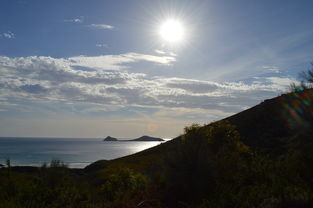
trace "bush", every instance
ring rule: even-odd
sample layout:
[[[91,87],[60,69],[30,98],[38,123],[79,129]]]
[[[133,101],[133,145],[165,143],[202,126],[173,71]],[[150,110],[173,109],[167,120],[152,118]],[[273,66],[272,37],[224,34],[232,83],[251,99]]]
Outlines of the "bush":
[[[116,169],[106,169],[103,174],[104,174],[105,181],[101,186],[101,191],[105,200],[112,201],[118,200],[121,201],[128,199],[129,199],[130,195],[135,191],[143,190],[146,187],[147,181],[146,177],[143,175],[135,172],[128,168],[125,168],[119,167]]]

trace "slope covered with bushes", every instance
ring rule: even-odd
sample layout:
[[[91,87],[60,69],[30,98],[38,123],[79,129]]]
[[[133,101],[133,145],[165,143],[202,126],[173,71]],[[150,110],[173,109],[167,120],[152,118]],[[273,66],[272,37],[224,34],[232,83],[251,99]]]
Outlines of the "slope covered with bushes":
[[[45,166],[38,168],[24,168],[8,167],[0,170],[0,207],[130,207],[197,207],[201,208],[252,207],[264,208],[269,207],[313,207],[313,201],[313,109],[313,90],[305,90],[287,94],[265,101],[254,107],[225,119],[204,126],[194,125],[185,128],[184,134],[170,141],[144,151],[128,156],[109,161],[104,160],[95,162],[84,169],[68,169],[58,162],[52,162],[51,167]]]

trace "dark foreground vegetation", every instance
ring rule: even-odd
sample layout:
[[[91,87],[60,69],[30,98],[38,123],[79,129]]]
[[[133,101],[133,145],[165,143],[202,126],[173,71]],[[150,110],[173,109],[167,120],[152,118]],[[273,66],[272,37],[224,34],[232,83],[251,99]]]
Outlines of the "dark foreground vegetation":
[[[98,161],[88,166],[84,169],[69,169],[58,161],[54,161],[49,165],[44,165],[40,168],[30,167],[9,167],[0,169],[0,208],[76,208],[125,207],[129,208],[142,207],[164,207],[231,208],[235,207],[252,208],[274,208],[313,207],[313,89],[305,89],[295,91],[264,102],[252,108],[230,117],[204,126],[194,125],[185,128],[185,133],[181,136],[158,146],[133,155],[109,161]]]

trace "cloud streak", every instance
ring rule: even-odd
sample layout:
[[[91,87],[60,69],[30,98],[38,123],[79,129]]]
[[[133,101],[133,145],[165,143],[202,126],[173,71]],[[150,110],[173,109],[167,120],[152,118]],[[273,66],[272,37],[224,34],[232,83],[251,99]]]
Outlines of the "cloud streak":
[[[96,47],[101,48],[108,48],[108,45],[106,44],[97,43],[96,46]]]
[[[80,23],[83,23],[84,19],[85,18],[81,16],[81,17],[70,19],[65,19],[64,22]]]
[[[114,26],[106,24],[90,24],[89,26],[93,28],[99,29],[112,30],[115,28]]]
[[[125,53],[127,54],[115,55],[110,55],[96,56],[92,57],[84,56],[71,57],[66,60],[70,66],[74,66],[85,67],[100,70],[117,70],[127,68],[124,64],[137,62],[142,61],[152,62],[154,63],[166,65],[170,65],[174,62],[176,61],[175,57],[167,56],[156,56],[144,54],[132,53]]]

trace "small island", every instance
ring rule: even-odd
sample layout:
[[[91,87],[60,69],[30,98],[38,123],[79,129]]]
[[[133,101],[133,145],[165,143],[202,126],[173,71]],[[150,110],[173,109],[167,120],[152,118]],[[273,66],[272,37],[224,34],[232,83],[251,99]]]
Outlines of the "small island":
[[[108,136],[102,141],[118,141],[118,139],[110,136]]]
[[[146,136],[141,136],[141,137],[131,140],[127,140],[130,141],[164,141],[164,139],[154,137]]]
[[[128,141],[136,141],[134,142],[138,141],[142,142],[157,141],[165,141],[164,139],[160,138],[153,137],[147,136],[146,135],[135,139],[119,139],[109,136],[108,136],[102,141],[123,141],[121,142]]]

